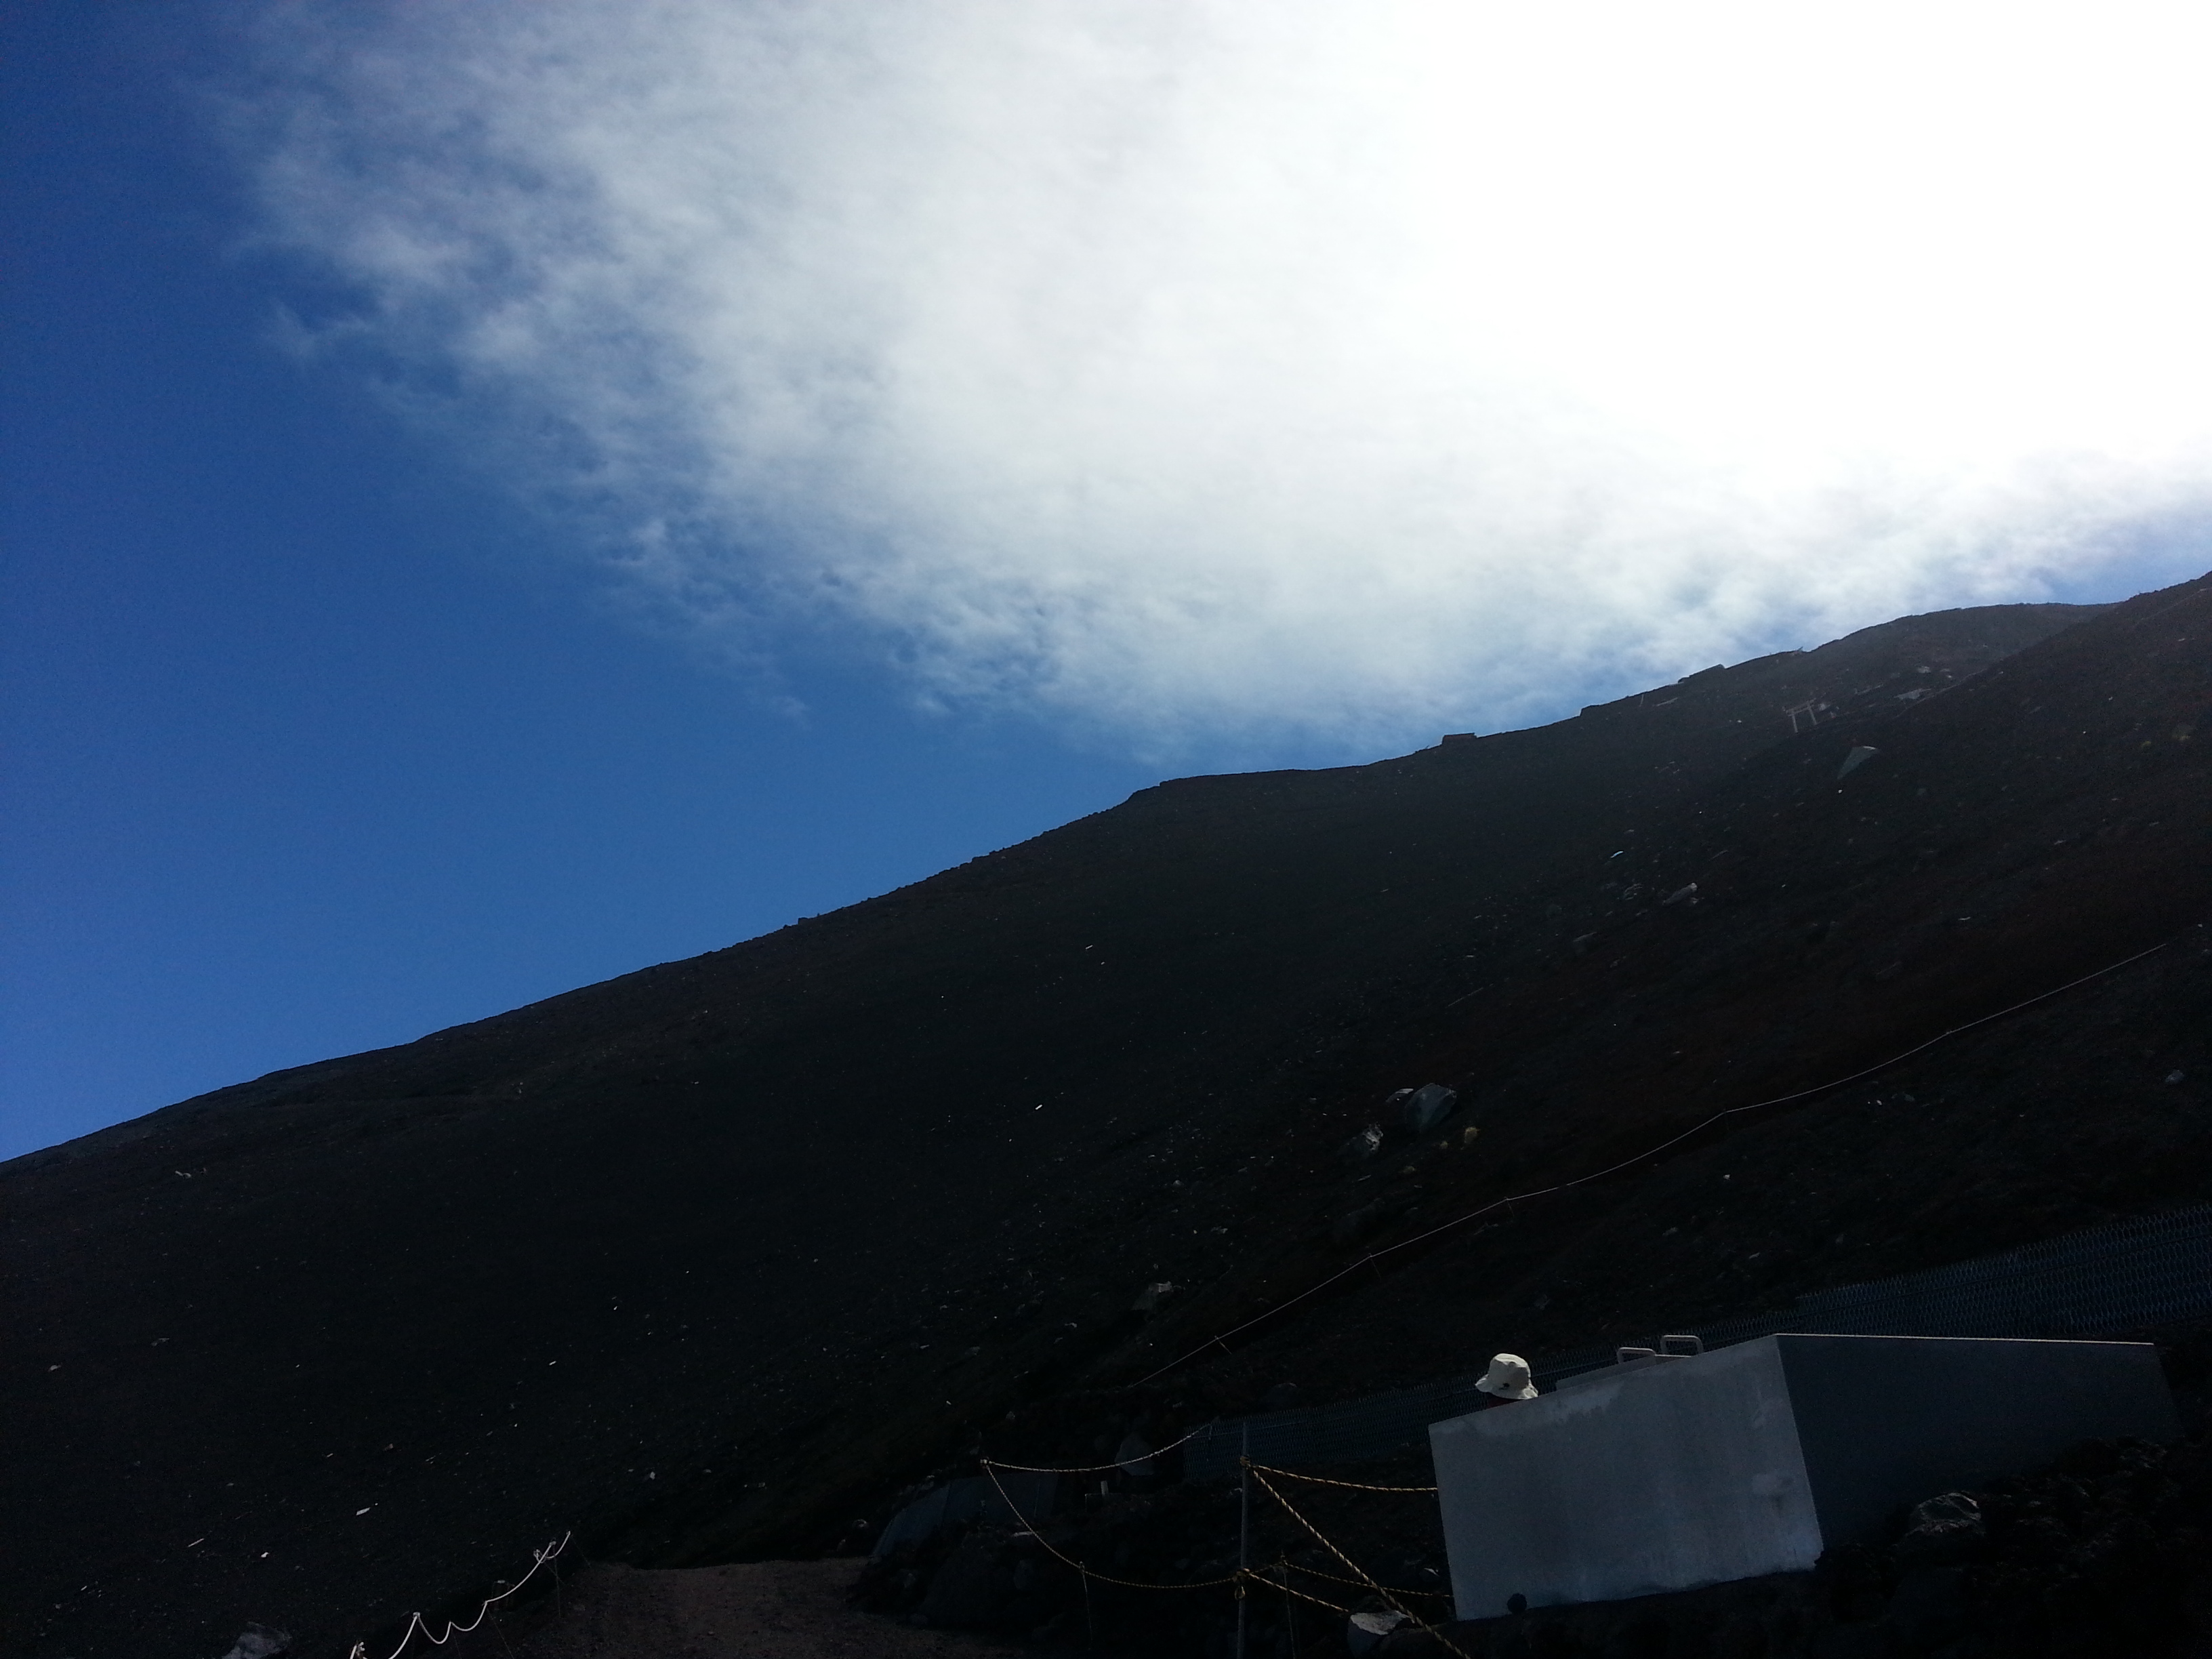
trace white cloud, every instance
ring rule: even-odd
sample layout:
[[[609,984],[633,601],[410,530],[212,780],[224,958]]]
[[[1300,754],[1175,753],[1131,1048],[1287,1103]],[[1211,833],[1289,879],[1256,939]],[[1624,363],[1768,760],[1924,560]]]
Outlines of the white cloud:
[[[2212,506],[2212,240],[2200,185],[2212,149],[2203,14],[2183,5],[1437,4],[1255,0],[854,0],[850,4],[538,0],[529,5],[272,9],[252,35],[261,80],[240,104],[270,240],[325,263],[360,300],[343,321],[528,484],[592,507],[611,556],[663,603],[759,647],[781,628],[830,627],[902,661],[924,696],[1036,708],[1158,741],[1288,728],[1360,739],[1510,720],[1571,686],[1625,682],[1936,605],[2018,598],[2121,556],[2134,534]]]

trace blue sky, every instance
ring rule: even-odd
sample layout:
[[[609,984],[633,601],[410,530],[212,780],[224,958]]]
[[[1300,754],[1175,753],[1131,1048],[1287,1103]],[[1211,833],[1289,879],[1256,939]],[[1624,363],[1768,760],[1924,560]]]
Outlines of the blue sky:
[[[1464,59],[1607,90],[1648,142],[1561,128],[1525,156],[1469,125],[1447,27],[1417,4],[1352,40],[1331,8],[15,6],[8,11],[1,1157],[283,1066],[392,1042],[657,961],[721,945],[915,878],[1115,801],[1160,775],[1333,763],[1533,720],[1712,661],[1802,643],[1908,610],[1991,599],[2104,598],[2196,573],[2208,559],[2203,219],[2160,197],[2202,173],[2203,116],[2158,78],[2179,12],[2121,9],[2107,40],[2022,28],[1961,122],[1956,90],[1887,84],[1879,125],[1837,144],[1833,121],[1747,146],[1740,128],[1665,112],[1711,107],[1693,64],[1650,70],[1632,9],[1578,40],[1494,20]],[[2045,141],[2066,78],[2107,50],[2152,82],[2106,88],[2096,118],[2105,173],[2066,176]],[[1818,42],[1831,78],[1771,89],[1790,108],[1863,100],[1886,37]],[[1988,33],[1938,7],[1926,56],[1985,60]],[[1624,160],[1671,132],[1670,169],[1638,177]],[[1802,62],[1804,40],[1751,40],[1742,52]]]
[[[314,375],[264,344],[275,282],[232,255],[235,194],[142,35],[100,27],[94,8],[54,8],[15,30],[9,222],[20,267],[9,291],[4,643],[5,1022],[0,1062],[0,1157],[30,1150],[281,1066],[391,1043],[655,962],[691,955],[847,903],[1112,803],[1158,772],[1010,721],[955,725],[913,714],[880,676],[840,662],[794,664],[809,712],[794,720],[753,679],[635,624],[593,572],[544,557],[536,521],[449,465],[342,380]]]

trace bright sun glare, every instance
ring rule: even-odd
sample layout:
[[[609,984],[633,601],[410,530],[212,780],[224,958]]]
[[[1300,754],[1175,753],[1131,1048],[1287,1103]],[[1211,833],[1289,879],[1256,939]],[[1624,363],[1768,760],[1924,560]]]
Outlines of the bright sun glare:
[[[2212,137],[2203,13],[2181,5],[1482,5],[1253,3],[542,3],[509,8],[283,8],[257,34],[262,81],[235,106],[272,240],[335,272],[355,299],[290,331],[302,350],[362,355],[523,487],[586,510],[604,552],[670,612],[758,651],[791,628],[824,629],[899,663],[922,699],[1031,708],[1152,743],[1288,726],[1355,741],[1516,715],[1559,698],[1935,605],[2027,597],[2126,561],[2212,505],[2212,241],[2202,198]]]

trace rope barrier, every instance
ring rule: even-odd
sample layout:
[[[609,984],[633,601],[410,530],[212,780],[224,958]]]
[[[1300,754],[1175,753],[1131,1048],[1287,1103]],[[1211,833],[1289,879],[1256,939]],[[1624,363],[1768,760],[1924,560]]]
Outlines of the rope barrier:
[[[1359,1580],[1346,1578],[1291,1561],[1285,1557],[1277,1565],[1303,1574],[1356,1587],[1364,1587]],[[1389,1594],[1398,1595],[1413,1595],[1446,1601],[1453,1599],[1450,1592],[1390,1586],[1382,1588]]]
[[[2169,939],[2020,1002],[1952,1028],[1886,1060],[1826,1083],[1717,1112],[1645,1152],[1578,1177],[1503,1198],[1366,1255],[1301,1292],[1218,1334],[1139,1380],[1147,1383],[1282,1311],[1309,1298],[1364,1267],[1505,1207],[1599,1181],[1661,1154],[1729,1118],[1804,1099],[1874,1076],[1948,1040],[2088,983],[2167,948]],[[1285,1595],[1344,1614],[1349,1610],[1245,1566],[1224,1577],[1179,1584],[1147,1583],[1100,1573],[1060,1551],[1021,1513],[996,1475],[999,1468],[1026,1473],[1087,1474],[1111,1472],[1173,1450],[1209,1431],[1202,1425],[1169,1445],[1109,1464],[1072,1467],[1029,1466],[978,1460],[1008,1510],[1042,1548],[1089,1581],[1138,1589],[1183,1590],[1234,1586],[1241,1597],[1248,1582],[1265,1583]],[[1399,1595],[1449,1600],[1447,1593],[1382,1586],[1368,1576],[1275,1488],[1266,1474],[1339,1488],[1395,1493],[1433,1493],[1435,1486],[1389,1486],[1344,1481],[1249,1462],[1242,1462],[1268,1495],[1358,1578],[1344,1578],[1280,1559],[1274,1566],[1370,1590],[1461,1659],[1471,1656],[1395,1598]],[[466,1625],[447,1621],[443,1635],[434,1634],[419,1612],[412,1613],[398,1644],[386,1659],[398,1659],[418,1631],[434,1646],[477,1630],[493,1607],[521,1591],[544,1565],[562,1554],[574,1532],[535,1551],[530,1570],[509,1589],[485,1599]],[[346,1659],[368,1659],[366,1642],[356,1641]]]
[[[1073,1474],[1104,1473],[1127,1468],[1135,1464],[1166,1454],[1208,1432],[1210,1425],[1202,1425],[1167,1445],[1117,1462],[1097,1466],[1061,1467],[1026,1466],[991,1460],[981,1460],[992,1467],[1024,1472]]]
[[[1282,1582],[1274,1580],[1262,1580],[1287,1597],[1293,1597],[1313,1605],[1320,1606],[1340,1615],[1349,1616],[1352,1610],[1346,1607],[1331,1602],[1294,1588]]]
[[[1435,1492],[1436,1487],[1368,1486],[1243,1462],[1251,1476],[1302,1527],[1358,1577],[1346,1577],[1293,1562],[1283,1555],[1265,1568],[1242,1566],[1225,1577],[1179,1584],[1149,1583],[1098,1572],[1057,1547],[1017,1506],[996,1474],[1000,1467],[1030,1472],[1092,1472],[1041,1470],[979,1459],[979,1463],[1020,1528],[1050,1555],[1078,1573],[1086,1589],[1091,1581],[1127,1589],[1170,1591],[1230,1587],[1240,1600],[1248,1594],[1248,1586],[1263,1584],[1291,1599],[1349,1618],[1353,1609],[1290,1585],[1286,1574],[1293,1571],[1332,1583],[1364,1589],[1385,1601],[1401,1615],[1460,1659],[1472,1657],[1398,1598],[1418,1598],[1451,1601],[1449,1592],[1382,1585],[1365,1572],[1264,1478],[1268,1474],[1344,1488],[1401,1493]]]
[[[507,1589],[484,1601],[474,1620],[464,1626],[448,1622],[443,1636],[433,1635],[419,1612],[410,1613],[409,1624],[400,1640],[387,1659],[398,1659],[418,1629],[434,1645],[443,1645],[455,1635],[474,1632],[494,1605],[518,1593],[545,1564],[561,1555],[573,1537],[573,1532],[565,1534],[557,1543],[550,1543],[537,1551],[530,1571]],[[367,1659],[367,1643],[356,1641],[346,1659]]]
[[[1305,1482],[1354,1490],[1394,1493],[1437,1493],[1440,1489],[1435,1486],[1416,1486],[1370,1485],[1316,1476],[1297,1472],[1253,1463],[1249,1466],[1255,1470]]]
[[[1944,1042],[2096,980],[2167,948],[2173,941],[2166,940],[2051,989],[1950,1029],[1906,1050],[1845,1076],[1778,1097],[1719,1111],[1643,1152],[1581,1176],[1500,1199],[1364,1256],[1298,1293],[1224,1331],[1139,1379],[1139,1386],[1177,1369],[1217,1346],[1226,1351],[1228,1340],[1317,1294],[1370,1264],[1479,1218],[1523,1201],[1552,1195],[1599,1181],[1657,1157],[1728,1118],[1778,1106],[1841,1088],[1893,1067]]]
[[[1358,1582],[1389,1604],[1394,1609],[1461,1659],[1473,1659],[1466,1652],[1411,1609],[1400,1603],[1390,1592],[1379,1584],[1325,1535],[1262,1476],[1255,1472],[1253,1476],[1265,1491],[1310,1534],[1358,1577]]]
[[[1180,1584],[1156,1584],[1121,1579],[1097,1572],[1059,1550],[1016,1506],[996,1476],[995,1467],[989,1460],[979,1460],[1011,1513],[1036,1542],[1062,1563],[1073,1568],[1085,1578],[1124,1588],[1168,1590],[1197,1589],[1241,1584],[1245,1576],[1243,1569],[1224,1577]]]

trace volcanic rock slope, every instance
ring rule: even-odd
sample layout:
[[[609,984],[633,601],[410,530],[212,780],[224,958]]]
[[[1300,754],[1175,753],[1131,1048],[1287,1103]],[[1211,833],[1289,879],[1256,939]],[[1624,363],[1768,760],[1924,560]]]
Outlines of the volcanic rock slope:
[[[252,1620],[326,1653],[516,1572],[532,1545],[575,1528],[595,1551],[660,1565],[822,1547],[866,1504],[1027,1397],[1133,1382],[1162,1369],[1183,1395],[1232,1408],[1274,1380],[1340,1395],[1465,1364],[1494,1341],[1529,1350],[1766,1300],[2207,1194],[2204,921],[2212,887],[2203,733],[2212,708],[2212,578],[2107,609],[2008,605],[1913,617],[1585,711],[1577,719],[1353,769],[1175,781],[1029,842],[834,915],[396,1048],[272,1074],[0,1167],[6,1231],[4,1597],[11,1653],[216,1655]],[[1654,1162],[1637,1154],[1717,1108],[1819,1083],[2158,945],[2137,963],[1945,1044],[1880,1081],[1730,1123]],[[1434,1078],[1469,1099],[1451,1134],[1349,1167],[1338,1151],[1394,1086]],[[1628,1172],[1398,1254],[1360,1284],[1267,1314],[1356,1257],[1481,1205],[1629,1158]],[[1147,1322],[1129,1304],[1153,1281],[1185,1287]]]

